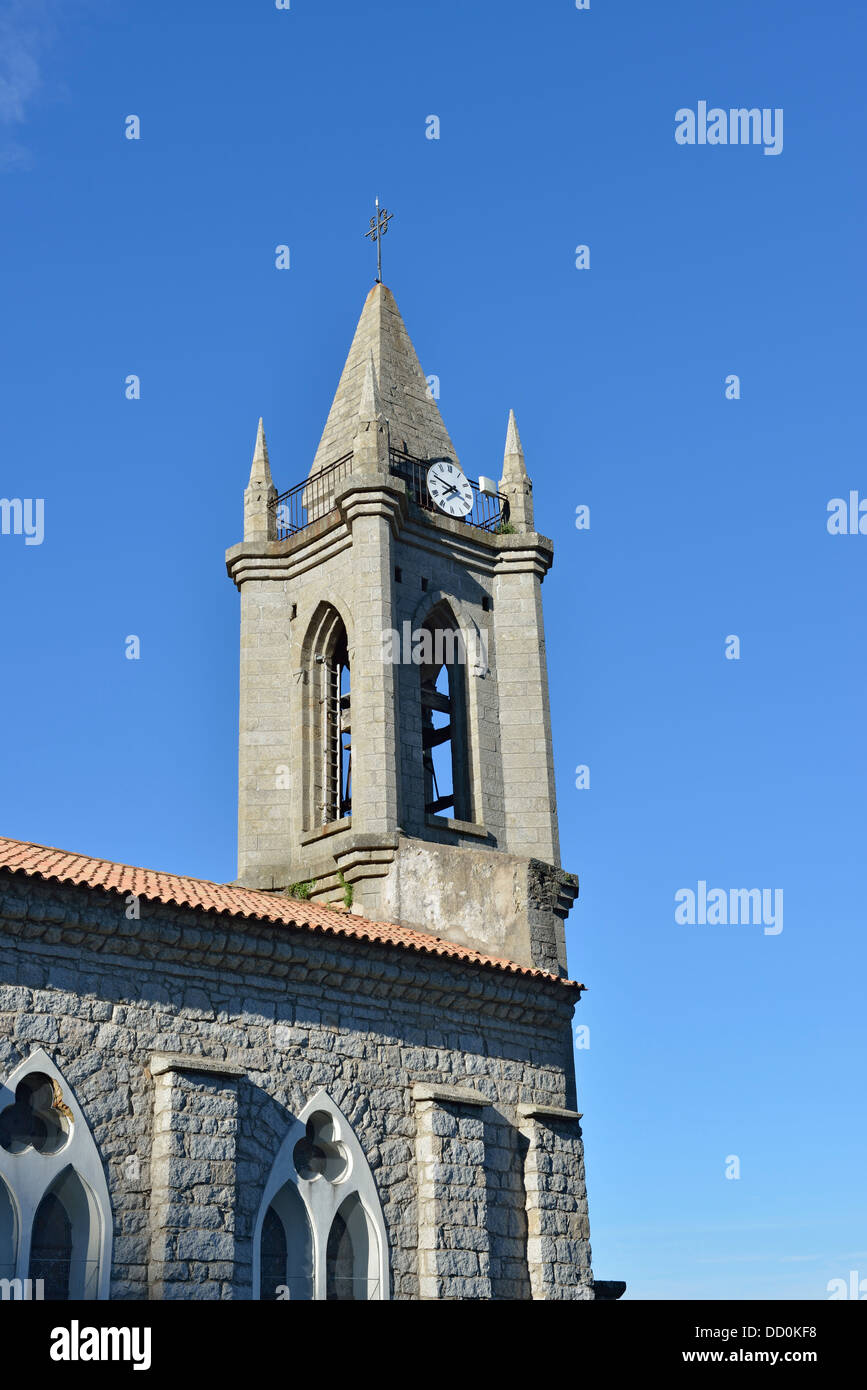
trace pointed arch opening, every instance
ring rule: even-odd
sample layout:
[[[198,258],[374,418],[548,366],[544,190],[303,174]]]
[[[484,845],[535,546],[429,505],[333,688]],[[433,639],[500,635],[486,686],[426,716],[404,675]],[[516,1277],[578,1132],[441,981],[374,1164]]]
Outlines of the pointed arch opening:
[[[341,623],[329,654],[324,661],[326,686],[325,699],[324,762],[324,793],[323,824],[339,820],[351,814],[352,800],[351,697],[351,680],[347,637],[345,629]]]
[[[72,1089],[48,1054],[40,1047],[18,1065],[0,1087],[0,1266],[14,1263],[14,1275],[0,1273],[0,1277],[41,1281],[46,1299],[107,1299],[110,1286],[112,1231],[111,1205],[104,1168],[97,1146]]]
[[[306,760],[307,784],[305,824],[308,829],[334,824],[352,815],[352,725],[350,648],[346,626],[337,611],[330,604],[323,604],[316,612],[305,643],[304,660],[309,695],[308,714],[305,724],[308,740]]]
[[[260,1297],[264,1300],[312,1300],[314,1295],[313,1270],[313,1244],[312,1231],[308,1214],[297,1188],[292,1182],[287,1182],[275,1195],[266,1210],[262,1225],[260,1255]]]
[[[334,1216],[328,1238],[326,1253],[326,1299],[330,1301],[372,1301],[378,1298],[378,1266],[376,1234],[356,1191],[344,1200]]]
[[[388,1246],[386,1230],[374,1177],[362,1149],[345,1116],[324,1091],[311,1099],[288,1129],[265,1188],[253,1236],[254,1280],[253,1297],[263,1300],[300,1298],[321,1301],[368,1301],[389,1299]],[[285,1269],[285,1278],[276,1279]]]
[[[420,677],[420,687],[425,814],[467,821],[474,820],[470,790],[470,760],[466,678],[467,670],[466,644],[454,616],[446,604],[439,604],[428,617],[422,627]]]
[[[55,1181],[41,1199],[34,1216],[31,1236],[29,1278],[43,1281],[45,1300],[60,1301],[94,1299],[97,1295],[99,1268],[99,1216],[91,1193],[74,1170],[68,1166]]]
[[[6,1184],[0,1178],[0,1278],[11,1279],[15,1277],[17,1238],[17,1225],[15,1208]]]

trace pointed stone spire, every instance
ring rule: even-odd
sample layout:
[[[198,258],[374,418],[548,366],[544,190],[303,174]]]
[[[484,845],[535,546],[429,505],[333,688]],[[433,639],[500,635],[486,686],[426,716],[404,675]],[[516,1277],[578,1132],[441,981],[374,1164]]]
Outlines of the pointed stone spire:
[[[371,383],[378,409],[373,418],[387,422],[390,446],[421,459],[445,456],[457,461],[457,455],[392,294],[386,286],[377,283],[366,299],[309,476],[353,450],[359,418],[369,419]]]
[[[251,484],[256,480],[263,480],[267,486],[272,485],[272,480],[267,446],[264,429],[263,418],[259,417],[258,426],[250,477]]]
[[[532,483],[527,473],[522,445],[514,412],[510,409],[507,431],[500,490],[509,500],[509,521],[519,531],[532,531],[534,527],[532,492]]]
[[[250,475],[250,479],[244,495],[244,540],[267,541],[276,539],[276,512],[269,505],[278,495],[273,483],[262,416],[260,416]]]
[[[510,408],[504,456],[503,471],[503,478],[515,481],[522,481],[527,478],[523,449],[514,412]]]

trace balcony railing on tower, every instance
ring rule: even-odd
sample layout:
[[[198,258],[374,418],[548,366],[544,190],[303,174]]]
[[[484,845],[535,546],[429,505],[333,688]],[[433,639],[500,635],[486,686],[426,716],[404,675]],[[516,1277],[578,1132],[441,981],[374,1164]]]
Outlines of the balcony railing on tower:
[[[323,517],[331,510],[337,486],[351,471],[353,454],[348,453],[274,499],[268,506],[276,513],[277,538],[283,540],[295,535]],[[410,500],[421,509],[440,515],[428,492],[427,473],[431,463],[394,449],[389,449],[390,471],[405,482]],[[477,483],[470,479],[473,496],[473,508],[463,520],[467,525],[491,533],[500,530],[508,521],[508,501],[503,495],[481,492]]]
[[[336,486],[351,470],[352,453],[350,452],[328,465],[312,477],[304,480],[269,503],[269,507],[276,512],[277,539],[283,540],[296,534],[323,517],[331,510]]]
[[[422,460],[395,449],[389,449],[391,472],[404,480],[411,500],[422,509],[441,515],[430,496],[427,485],[427,473],[432,460]],[[507,518],[507,499],[500,494],[483,493],[472,479],[468,479],[473,493],[473,505],[471,510],[463,519],[466,524],[488,532],[497,531]]]

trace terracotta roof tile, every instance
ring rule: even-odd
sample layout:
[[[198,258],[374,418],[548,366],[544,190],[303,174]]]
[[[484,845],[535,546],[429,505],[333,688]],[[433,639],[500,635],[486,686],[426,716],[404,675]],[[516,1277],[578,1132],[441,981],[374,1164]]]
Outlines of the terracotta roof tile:
[[[279,894],[248,889],[107,861],[32,843],[0,837],[0,868],[48,880],[131,894],[153,901],[225,914],[230,916],[397,947],[559,984],[574,990],[585,987],[539,969],[525,967],[507,959],[489,955],[410,928],[390,923],[372,922],[356,914],[348,914],[311,902],[292,899]]]

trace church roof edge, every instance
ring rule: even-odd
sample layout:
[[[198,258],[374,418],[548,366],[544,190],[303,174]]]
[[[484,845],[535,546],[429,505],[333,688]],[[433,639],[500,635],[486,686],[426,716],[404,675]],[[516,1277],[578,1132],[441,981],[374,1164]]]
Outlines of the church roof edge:
[[[506,958],[491,956],[398,924],[371,921],[315,903],[291,899],[278,893],[244,888],[100,859],[35,843],[0,837],[0,869],[34,878],[141,897],[151,901],[214,912],[238,918],[387,945],[522,976],[581,991],[585,986],[540,969],[521,965]]]

